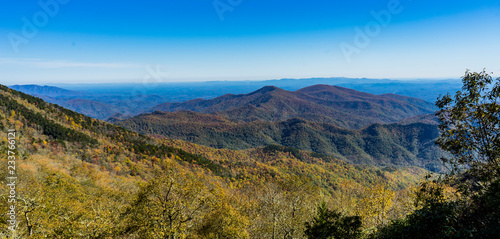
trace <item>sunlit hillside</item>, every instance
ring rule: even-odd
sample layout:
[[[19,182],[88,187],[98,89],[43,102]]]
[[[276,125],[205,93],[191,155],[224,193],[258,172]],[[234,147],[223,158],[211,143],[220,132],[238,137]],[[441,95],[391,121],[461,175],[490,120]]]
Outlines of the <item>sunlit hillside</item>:
[[[78,238],[82,237],[115,238],[212,238],[216,237],[237,238],[266,238],[270,235],[292,235],[296,238],[304,237],[304,225],[315,215],[317,206],[323,201],[347,215],[361,215],[366,229],[403,216],[413,210],[410,188],[427,172],[417,167],[399,168],[393,167],[381,168],[365,165],[353,165],[330,156],[298,150],[290,147],[274,146],[245,150],[214,149],[182,141],[149,138],[107,123],[87,117],[2,86],[0,94],[2,154],[6,156],[9,150],[16,155],[17,237]],[[8,149],[7,134],[9,128],[16,131],[16,149]],[[11,235],[7,227],[8,223],[4,217],[0,222],[3,236]],[[1,210],[7,211],[8,204],[4,197],[0,202]],[[7,168],[2,166],[0,173],[2,178],[7,178]],[[1,184],[2,191],[7,191],[7,184]],[[2,165],[7,165],[7,158],[2,157]],[[372,200],[381,200],[382,204],[373,204]]]

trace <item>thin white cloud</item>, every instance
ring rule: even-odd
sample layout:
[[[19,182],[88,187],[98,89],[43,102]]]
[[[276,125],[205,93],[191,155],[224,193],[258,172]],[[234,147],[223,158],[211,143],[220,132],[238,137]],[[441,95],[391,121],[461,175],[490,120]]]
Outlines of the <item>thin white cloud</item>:
[[[77,62],[65,60],[48,60],[32,58],[0,58],[0,66],[11,65],[19,65],[37,68],[55,69],[60,68],[138,68],[143,66],[138,64],[124,63],[117,63],[95,62]]]

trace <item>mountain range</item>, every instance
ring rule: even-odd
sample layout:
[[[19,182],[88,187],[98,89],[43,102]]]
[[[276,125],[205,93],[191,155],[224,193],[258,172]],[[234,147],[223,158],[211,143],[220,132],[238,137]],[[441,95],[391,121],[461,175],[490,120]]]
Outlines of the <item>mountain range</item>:
[[[99,119],[104,119],[139,133],[187,141],[216,148],[238,149],[248,149],[270,145],[281,145],[333,156],[352,163],[385,166],[418,166],[434,171],[441,171],[441,166],[435,160],[442,152],[432,143],[437,134],[436,118],[432,115],[436,107],[432,104],[420,99],[392,94],[374,95],[338,86],[324,85],[309,86],[295,91],[287,91],[274,86],[266,86],[248,94],[228,94],[211,99],[197,99],[176,103],[163,103],[146,110],[142,101],[149,101],[149,106],[164,99],[153,95],[140,97],[141,101],[131,103],[135,109],[154,113],[146,113],[131,118],[131,112],[127,112],[125,105],[126,96],[115,97],[105,96],[101,99],[113,104],[86,99],[87,94],[49,86],[12,86],[34,95],[41,93],[44,100]]]
[[[101,95],[119,95],[136,91],[140,91],[143,95],[157,95],[165,98],[165,102],[181,102],[197,98],[210,99],[229,93],[236,94],[246,94],[257,90],[267,85],[275,86],[285,90],[294,91],[308,86],[321,84],[341,86],[359,91],[378,95],[381,94],[390,93],[422,99],[430,102],[434,102],[438,96],[451,92],[455,92],[461,88],[461,82],[459,79],[441,80],[418,79],[412,80],[401,80],[379,79],[357,78],[333,77],[329,78],[320,78],[284,79],[257,81],[217,81],[195,82],[163,82],[152,84],[135,83],[105,84],[56,84],[55,86],[70,90],[77,91],[90,92]]]
[[[212,99],[225,94],[247,94],[258,90],[267,85],[272,85],[288,91],[295,91],[305,87],[321,84],[326,85],[335,85],[377,95],[389,93],[422,99],[433,103],[438,96],[460,89],[460,82],[455,80],[434,80],[402,81],[383,79],[363,79],[338,77],[333,78],[284,79],[261,81],[221,81],[149,84],[134,83],[94,84],[58,84],[49,86],[29,85],[19,85],[9,86],[13,89],[42,98],[48,102],[57,104],[67,108],[94,118],[105,120],[118,113],[121,118],[128,118],[137,115],[162,103],[169,102],[183,102],[199,98]]]
[[[272,86],[266,86],[252,93],[235,95],[229,94],[209,100],[197,99],[181,103],[164,103],[153,108],[154,112],[143,114],[124,120],[116,120],[114,123],[128,129],[144,134],[187,141],[216,148],[241,149],[248,149],[270,145],[281,145],[333,156],[352,163],[385,166],[398,166],[405,165],[422,167],[432,171],[439,171],[443,169],[435,159],[440,157],[442,153],[433,143],[438,134],[436,122],[432,113],[435,109],[435,105],[419,99],[391,94],[374,95],[336,86],[316,85],[293,91],[288,91]]]
[[[294,91],[288,91],[272,86],[267,86],[251,93],[238,95],[228,94],[209,100],[197,99],[179,103],[164,103],[154,107],[149,111],[177,111],[186,110],[222,116],[236,122],[268,121],[273,122],[285,120],[298,117],[313,122],[329,123],[344,128],[358,129],[374,123],[393,123],[408,117],[423,114],[428,114],[433,112],[437,109],[433,104],[419,99],[391,94],[375,95],[361,92],[337,86],[323,85],[314,85]]]

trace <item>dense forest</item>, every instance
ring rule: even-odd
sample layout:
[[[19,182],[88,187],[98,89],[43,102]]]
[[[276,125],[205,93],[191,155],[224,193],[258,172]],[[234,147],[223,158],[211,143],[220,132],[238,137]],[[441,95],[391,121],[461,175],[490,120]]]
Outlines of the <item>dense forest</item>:
[[[307,121],[331,124],[340,127],[350,129],[360,129],[374,123],[393,123],[408,117],[424,114],[433,113],[436,109],[435,105],[420,99],[390,94],[374,95],[337,86],[325,85],[314,85],[294,91],[287,91],[274,86],[266,86],[256,91],[246,94],[227,94],[210,100],[196,99],[178,103],[167,102],[156,106],[148,110],[149,112],[158,111],[166,111],[170,112],[186,110],[221,116],[237,122],[251,122],[258,121],[271,122],[284,121],[299,117]]]
[[[430,174],[425,178],[429,171],[419,167],[355,165],[333,156],[280,145],[274,145],[242,150],[218,149],[178,140],[148,137],[102,121],[90,118],[0,85],[1,177],[6,179],[10,173],[7,167],[9,161],[15,161],[16,189],[16,222],[14,230],[10,230],[8,217],[0,217],[0,237],[7,238],[469,238],[497,238],[500,234],[500,158],[500,139],[498,135],[500,122],[500,79],[493,80],[488,74],[467,72],[463,79],[464,89],[454,97],[447,95],[438,101],[441,134],[437,141],[438,145],[450,154],[441,160],[450,168],[445,174]],[[7,213],[11,204],[8,200],[9,182],[0,184],[0,210]],[[15,140],[8,135],[9,130],[15,130]],[[15,160],[6,156],[15,154]]]
[[[156,137],[166,137],[195,143],[215,148],[240,149],[248,149],[275,144],[323,154],[327,154],[357,164],[368,164],[380,166],[418,166],[435,172],[439,172],[444,169],[438,159],[444,153],[433,142],[438,136],[438,125],[417,122],[409,124],[374,124],[359,130],[345,129],[331,124],[312,122],[299,118],[295,118],[279,122],[269,122],[261,121],[244,123],[240,122],[235,122],[223,117],[189,111],[165,112],[156,111],[150,114],[143,114],[130,119],[116,122],[116,124],[128,129],[139,133]]]

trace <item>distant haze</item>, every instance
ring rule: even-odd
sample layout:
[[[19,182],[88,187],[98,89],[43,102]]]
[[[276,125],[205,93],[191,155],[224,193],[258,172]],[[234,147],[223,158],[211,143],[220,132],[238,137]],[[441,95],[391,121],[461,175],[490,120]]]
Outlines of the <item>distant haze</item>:
[[[389,93],[418,98],[428,101],[432,104],[440,95],[456,92],[461,86],[461,82],[457,80],[450,80],[430,81],[426,80],[414,81],[395,81],[383,79],[326,78],[311,78],[309,79],[289,79],[262,81],[221,81],[190,83],[166,83],[151,85],[135,83],[121,84],[114,83],[102,84],[57,84],[53,86],[23,85],[14,85],[9,87],[17,90],[40,97],[49,102],[54,103],[95,118],[104,119],[117,114],[127,117],[141,113],[150,108],[166,102],[182,102],[194,99],[210,99],[227,94],[246,94],[267,86],[275,86],[291,92],[312,85],[335,85],[373,94],[378,95]]]

